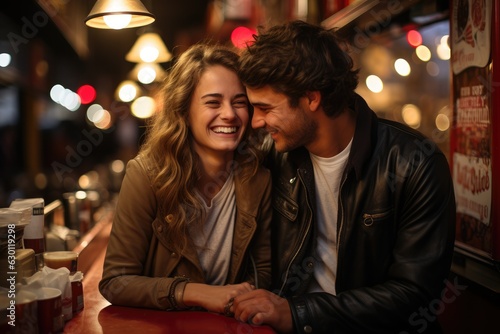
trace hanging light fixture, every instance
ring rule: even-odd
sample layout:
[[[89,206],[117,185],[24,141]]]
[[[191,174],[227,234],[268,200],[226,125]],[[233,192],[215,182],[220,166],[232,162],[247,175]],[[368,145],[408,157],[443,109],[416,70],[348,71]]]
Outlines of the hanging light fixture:
[[[157,63],[138,63],[132,70],[129,74],[128,78],[132,80],[136,80],[143,84],[149,84],[155,81],[157,82],[163,80],[165,74],[165,70]]]
[[[139,86],[135,81],[131,80],[123,80],[117,88],[115,92],[115,98],[118,100],[125,102],[130,102],[137,98],[140,94],[142,94],[141,88]]]
[[[156,63],[168,62],[172,58],[172,54],[168,50],[166,46],[161,38],[157,33],[153,32],[146,32],[139,37],[131,49],[126,55],[125,59],[130,62],[140,63],[144,62],[149,63],[155,62]]]
[[[98,0],[85,20],[86,25],[94,28],[107,29],[118,29],[138,27],[147,25],[153,23],[155,19],[154,15],[147,10],[140,0]]]

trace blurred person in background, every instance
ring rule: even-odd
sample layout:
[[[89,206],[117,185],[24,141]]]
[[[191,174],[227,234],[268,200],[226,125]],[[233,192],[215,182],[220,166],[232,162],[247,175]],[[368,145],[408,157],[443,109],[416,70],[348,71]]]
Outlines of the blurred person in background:
[[[129,161],[120,192],[104,264],[103,276],[99,286],[101,294],[113,304],[167,310],[183,310],[195,307],[226,314],[232,298],[257,287],[269,288],[271,276],[270,258],[271,184],[269,171],[263,168],[255,144],[259,143],[249,123],[251,110],[245,90],[237,76],[238,55],[226,47],[199,43],[182,54],[169,72],[163,84],[159,111],[147,129],[146,138],[137,157]]]
[[[453,185],[446,157],[433,142],[414,130],[400,123],[379,119],[355,91],[358,80],[352,61],[333,31],[299,21],[260,30],[254,41],[241,53],[239,75],[247,90],[248,97],[254,108],[252,127],[266,129],[273,141],[266,166],[270,168],[273,179],[273,217],[272,228],[273,276],[272,291],[257,289],[236,297],[231,308],[237,319],[257,324],[269,324],[281,333],[419,333],[441,332],[433,314],[422,314],[441,298],[450,269],[454,242],[455,203]]]

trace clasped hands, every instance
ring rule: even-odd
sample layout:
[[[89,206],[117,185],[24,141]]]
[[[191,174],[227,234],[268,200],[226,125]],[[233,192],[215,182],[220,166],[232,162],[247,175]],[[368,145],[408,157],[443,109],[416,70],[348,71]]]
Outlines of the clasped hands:
[[[268,324],[280,333],[291,333],[293,328],[290,308],[287,300],[267,290],[261,289],[256,289],[251,285],[252,289],[244,292],[233,297],[230,297],[227,303],[224,307],[223,314],[234,318],[242,322],[247,322],[256,325],[261,325]]]
[[[246,282],[244,283],[218,286],[196,283],[188,283],[185,290],[183,303],[188,306],[200,306],[209,311],[223,314],[227,316],[233,316],[236,320],[256,325],[262,325],[266,324],[272,327],[280,333],[287,333],[293,330],[290,307],[287,300],[267,290],[261,289],[256,289],[254,286]]]

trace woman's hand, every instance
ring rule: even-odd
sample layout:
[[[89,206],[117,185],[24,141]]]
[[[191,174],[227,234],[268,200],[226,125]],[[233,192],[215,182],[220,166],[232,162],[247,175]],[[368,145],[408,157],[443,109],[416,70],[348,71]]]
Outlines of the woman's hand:
[[[187,283],[184,292],[183,301],[186,306],[198,306],[212,312],[220,313],[224,313],[226,305],[228,304],[231,299],[250,291],[255,290],[254,286],[246,282],[243,283],[220,286],[215,286],[198,283]]]

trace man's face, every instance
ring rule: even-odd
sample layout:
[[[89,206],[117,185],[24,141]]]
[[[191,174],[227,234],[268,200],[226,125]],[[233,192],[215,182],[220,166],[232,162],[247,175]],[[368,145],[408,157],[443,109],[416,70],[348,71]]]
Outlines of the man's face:
[[[276,150],[280,152],[286,152],[302,146],[307,146],[314,138],[316,134],[317,125],[312,118],[308,116],[309,108],[308,110],[307,98],[303,97],[299,100],[299,104],[296,108],[292,108],[286,95],[277,92],[268,86],[255,89],[247,87],[247,94],[251,104],[254,106],[254,113],[252,119],[252,128],[264,128],[270,135],[274,141]]]

